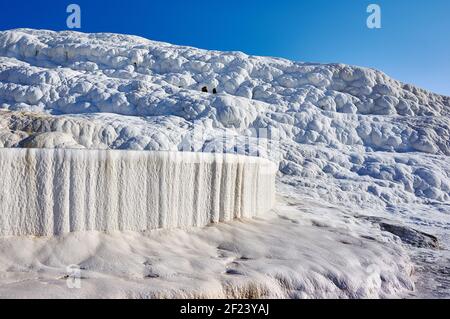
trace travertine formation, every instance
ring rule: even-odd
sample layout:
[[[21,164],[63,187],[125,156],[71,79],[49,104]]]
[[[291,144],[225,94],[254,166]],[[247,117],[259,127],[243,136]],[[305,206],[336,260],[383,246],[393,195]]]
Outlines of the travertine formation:
[[[443,247],[449,247],[450,155],[450,99],[396,80],[377,70],[341,64],[304,63],[234,52],[209,51],[117,34],[95,34],[21,29],[0,32],[0,149],[0,192],[1,234],[58,234],[74,230],[146,229],[201,225],[242,216],[250,217],[269,209],[273,200],[273,163],[248,157],[162,153],[146,153],[150,151],[182,151],[222,153],[261,156],[278,164],[277,187],[280,203],[262,219],[216,225],[202,229],[148,233],[74,233],[56,238],[0,237],[0,273],[0,296],[25,296],[90,297],[121,297],[308,298],[352,298],[401,297],[400,292],[413,290],[412,265],[398,237],[417,246],[417,236],[427,233],[437,236]],[[439,290],[445,290],[448,251],[431,252],[428,248],[421,283],[439,283]],[[83,289],[66,289],[66,281],[54,279],[73,263],[83,268]]]
[[[60,149],[0,149],[0,235],[57,235],[75,231],[97,230],[102,231],[127,230],[140,231],[162,228],[182,228],[192,226],[201,226],[222,221],[229,221],[235,218],[249,218],[270,210],[274,202],[274,188],[276,167],[273,163],[263,159],[233,155],[200,153],[169,152],[115,151]]]

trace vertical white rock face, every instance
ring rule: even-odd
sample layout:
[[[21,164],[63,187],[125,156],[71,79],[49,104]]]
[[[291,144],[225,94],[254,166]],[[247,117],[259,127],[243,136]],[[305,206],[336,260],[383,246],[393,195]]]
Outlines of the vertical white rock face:
[[[58,235],[70,232],[95,230],[102,231],[124,230],[141,231],[162,228],[179,228],[197,226],[240,218],[250,218],[270,210],[274,203],[276,166],[272,162],[260,158],[223,154],[175,152],[154,152],[54,149],[0,149],[0,235],[5,236],[33,235],[40,236]]]

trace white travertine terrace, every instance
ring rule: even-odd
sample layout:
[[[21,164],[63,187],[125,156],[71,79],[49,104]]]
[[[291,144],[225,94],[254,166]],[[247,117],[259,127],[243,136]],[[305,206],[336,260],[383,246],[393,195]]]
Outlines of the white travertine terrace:
[[[85,229],[111,230],[183,227],[260,214],[269,209],[273,200],[272,164],[258,159],[201,154],[143,153],[150,151],[222,152],[261,156],[279,162],[277,177],[278,205],[263,218],[243,223],[223,223],[202,229],[165,231],[154,233],[75,233],[57,238],[0,237],[0,280],[0,297],[131,298],[401,298],[414,289],[410,256],[417,256],[418,249],[408,250],[394,234],[384,231],[379,222],[388,219],[439,237],[443,247],[449,247],[450,213],[450,98],[400,82],[377,70],[341,64],[318,64],[247,55],[241,52],[208,51],[118,34],[86,34],[77,32],[19,29],[0,32],[0,149],[0,178],[0,233],[52,234]],[[421,265],[425,278],[414,272],[419,282],[441,286],[432,297],[448,295],[448,288],[438,283],[447,282],[448,250],[426,251],[427,266]],[[54,280],[72,263],[83,268],[83,289],[67,289],[64,280]],[[174,162],[181,155],[183,160],[202,158],[197,164]],[[124,150],[124,153],[76,150],[72,149]],[[36,178],[36,159],[40,168]]]
[[[180,228],[205,225],[237,218],[250,218],[270,210],[274,202],[276,165],[262,158],[224,154],[176,152],[155,152],[55,149],[0,149],[0,169],[2,173],[0,180],[0,235],[30,235],[45,236],[58,235],[70,232],[95,230],[104,231],[125,230],[142,231],[160,228]]]

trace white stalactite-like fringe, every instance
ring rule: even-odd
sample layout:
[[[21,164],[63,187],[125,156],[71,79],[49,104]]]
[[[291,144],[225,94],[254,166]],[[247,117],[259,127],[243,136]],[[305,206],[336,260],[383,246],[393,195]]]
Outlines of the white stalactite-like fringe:
[[[162,228],[179,228],[204,225],[240,218],[251,218],[272,209],[275,199],[275,181],[276,165],[266,159],[227,154],[168,152],[117,151],[60,149],[0,149],[0,235],[27,235],[46,236],[59,235],[70,232],[95,230],[102,231],[128,230],[141,231]]]

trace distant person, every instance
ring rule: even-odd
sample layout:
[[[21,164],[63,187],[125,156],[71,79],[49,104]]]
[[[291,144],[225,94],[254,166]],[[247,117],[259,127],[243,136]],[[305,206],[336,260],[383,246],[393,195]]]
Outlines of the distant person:
[[[203,87],[202,88],[202,92],[207,93],[208,93],[208,90],[206,86],[205,86]]]

